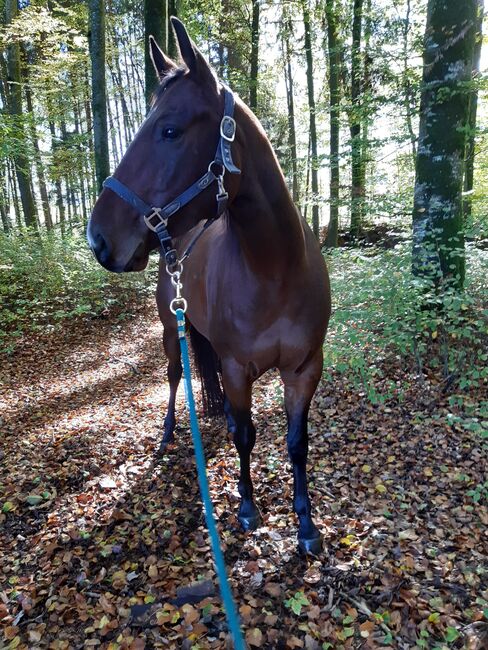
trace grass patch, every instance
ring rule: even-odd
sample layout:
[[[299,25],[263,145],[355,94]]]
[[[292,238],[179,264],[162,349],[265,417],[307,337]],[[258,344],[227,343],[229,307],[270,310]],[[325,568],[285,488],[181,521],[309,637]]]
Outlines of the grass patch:
[[[49,233],[39,237],[31,233],[12,236],[0,234],[0,350],[10,352],[14,350],[18,339],[25,334],[42,330],[51,330],[73,318],[80,317],[93,318],[114,307],[120,308],[123,315],[125,306],[153,291],[157,276],[152,263],[146,273],[115,274],[107,272],[96,262],[87,245],[83,231],[75,231],[62,239],[58,233]]]
[[[335,369],[355,385],[361,385],[367,397],[374,403],[383,403],[392,397],[399,386],[387,377],[389,364],[401,365],[410,376],[413,372],[421,381],[427,376],[435,382],[447,382],[461,390],[475,389],[486,383],[488,376],[486,347],[488,314],[485,285],[488,251],[472,247],[467,249],[467,278],[465,291],[460,294],[450,291],[429,293],[425,284],[411,275],[410,242],[398,244],[393,250],[363,249],[340,249],[327,253],[332,285],[333,312],[324,350],[324,368],[327,376]],[[379,391],[378,380],[384,380]]]

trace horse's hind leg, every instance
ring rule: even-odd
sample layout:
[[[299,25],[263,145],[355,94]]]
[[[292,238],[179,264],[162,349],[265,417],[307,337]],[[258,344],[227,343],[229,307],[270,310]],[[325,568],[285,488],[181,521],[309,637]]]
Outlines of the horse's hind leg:
[[[288,422],[287,444],[290,459],[293,467],[294,487],[293,507],[299,521],[298,540],[300,551],[317,555],[322,549],[322,539],[319,531],[313,522],[311,516],[311,505],[308,493],[306,468],[308,451],[308,415],[310,403],[317,387],[322,371],[322,351],[320,350],[298,374],[294,371],[282,371],[281,375],[285,386],[285,405]]]
[[[238,518],[244,530],[253,530],[257,528],[260,519],[259,512],[253,501],[253,488],[250,473],[250,455],[256,441],[256,431],[251,418],[252,382],[243,367],[232,360],[222,363],[222,375],[229,417],[227,421],[233,425],[233,432],[234,442],[240,458],[240,473],[238,488],[241,499]]]

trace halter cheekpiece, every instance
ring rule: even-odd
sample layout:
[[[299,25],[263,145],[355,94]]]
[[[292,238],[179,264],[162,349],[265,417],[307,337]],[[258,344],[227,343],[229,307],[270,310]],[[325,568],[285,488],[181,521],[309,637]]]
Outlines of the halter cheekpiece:
[[[167,269],[172,268],[188,256],[193,246],[207,227],[223,214],[226,209],[228,200],[228,194],[225,189],[223,179],[226,170],[233,174],[240,174],[240,170],[234,163],[232,157],[231,146],[236,134],[236,123],[233,116],[235,103],[232,91],[223,84],[224,94],[224,112],[220,125],[219,140],[214,158],[210,163],[205,174],[169,203],[162,207],[150,206],[129,188],[113,176],[108,177],[104,182],[103,186],[110,189],[142,215],[148,228],[157,234],[165,257]],[[178,260],[177,252],[173,247],[167,227],[169,217],[186,205],[213,183],[217,180],[216,207],[216,214],[206,221],[202,229],[192,241],[186,250],[181,260]]]

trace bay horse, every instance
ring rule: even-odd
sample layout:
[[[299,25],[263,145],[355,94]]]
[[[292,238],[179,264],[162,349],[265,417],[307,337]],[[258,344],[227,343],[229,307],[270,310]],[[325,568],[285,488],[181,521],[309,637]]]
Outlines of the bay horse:
[[[178,19],[171,18],[182,59],[179,66],[166,56],[151,37],[149,50],[160,81],[149,113],[112,176],[108,179],[94,207],[86,232],[89,244],[99,263],[112,272],[140,271],[146,267],[150,252],[163,245],[156,296],[159,314],[164,327],[163,344],[167,356],[170,395],[162,443],[171,442],[175,425],[175,394],[182,374],[176,320],[168,305],[175,296],[170,272],[176,270],[187,304],[186,317],[193,330],[200,372],[205,376],[210,403],[217,394],[214,383],[220,372],[225,396],[224,409],[240,460],[239,492],[241,497],[239,520],[245,531],[257,527],[260,513],[254,503],[249,458],[257,437],[251,417],[252,383],[270,368],[278,368],[284,385],[284,399],[288,425],[287,446],[293,468],[294,488],[293,506],[299,522],[298,537],[300,551],[315,554],[322,549],[321,535],[312,520],[306,473],[308,446],[307,420],[310,403],[322,373],[323,359],[322,348],[330,314],[330,289],[327,270],[318,242],[292,201],[276,156],[258,120],[240,99],[221,83]],[[190,244],[192,251],[181,265],[179,260]]]

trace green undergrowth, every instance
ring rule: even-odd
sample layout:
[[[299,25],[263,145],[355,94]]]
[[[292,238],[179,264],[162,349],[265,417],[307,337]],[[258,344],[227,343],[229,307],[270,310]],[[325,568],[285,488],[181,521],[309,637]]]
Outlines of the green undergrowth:
[[[0,235],[0,351],[12,352],[23,335],[34,332],[52,330],[74,317],[96,318],[111,308],[117,308],[121,318],[128,315],[127,310],[135,298],[139,299],[152,291],[156,277],[154,269],[150,272],[129,274],[112,274],[103,269],[96,261],[88,248],[83,231],[75,231],[62,239],[58,232],[40,236],[30,233],[12,236]]]
[[[453,291],[434,292],[411,274],[410,242],[404,242],[389,250],[367,249],[340,249],[326,254],[331,277],[333,312],[324,349],[324,373],[331,380],[333,371],[337,371],[348,381],[361,388],[368,399],[374,403],[382,403],[402,395],[402,380],[406,387],[413,377],[421,383],[426,381],[441,388],[443,393],[456,396],[461,400],[486,388],[488,378],[487,345],[488,302],[486,292],[486,273],[488,266],[488,251],[468,246],[466,289],[461,294]]]

